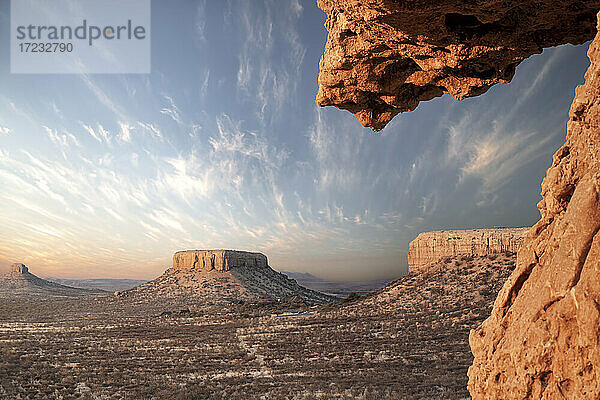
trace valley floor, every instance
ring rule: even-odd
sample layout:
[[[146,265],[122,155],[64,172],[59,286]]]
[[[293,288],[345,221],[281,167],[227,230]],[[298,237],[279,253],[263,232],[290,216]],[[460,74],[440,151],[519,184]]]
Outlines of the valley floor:
[[[199,399],[223,398],[308,399],[318,398],[351,399],[468,399],[466,371],[473,360],[468,345],[468,333],[488,315],[495,296],[514,266],[514,255],[502,255],[496,258],[466,258],[442,260],[424,273],[406,276],[374,294],[311,309],[302,316],[274,318],[290,309],[269,301],[228,306],[205,306],[201,304],[153,301],[133,304],[119,297],[72,299],[0,298],[0,398],[89,399]]]

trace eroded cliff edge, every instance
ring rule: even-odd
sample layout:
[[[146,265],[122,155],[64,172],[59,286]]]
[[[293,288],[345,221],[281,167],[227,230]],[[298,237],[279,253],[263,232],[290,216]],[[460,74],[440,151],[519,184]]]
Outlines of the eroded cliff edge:
[[[600,139],[600,37],[596,37],[588,52],[591,63],[584,85],[577,88],[568,123],[566,143],[556,153],[542,185],[542,200],[538,205],[542,219],[530,230],[518,255],[517,267],[500,292],[490,317],[469,336],[475,360],[469,371],[469,389],[473,399],[597,399],[600,387]],[[320,0],[319,4],[327,13],[328,42],[321,63],[317,101],[321,105],[333,105],[353,112],[362,124],[377,130],[383,128],[397,113],[414,109],[419,103],[447,92],[459,99],[484,93],[493,84],[510,80],[515,66],[526,57],[546,47],[566,43],[581,43],[592,38],[597,30],[591,25],[600,6],[598,1],[449,2],[373,0],[365,1]]]
[[[268,265],[267,257],[260,253],[231,250],[187,250],[176,252],[173,257],[173,269],[189,270],[193,269],[211,271],[209,270],[228,271],[232,268],[241,267],[247,267],[266,268]]]
[[[475,399],[525,398],[538,399],[597,399],[600,392],[600,103],[600,34],[592,42],[588,52],[591,64],[585,76],[585,84],[578,87],[569,115],[566,143],[555,153],[552,165],[542,183],[542,200],[538,205],[542,218],[531,230],[518,255],[517,267],[498,295],[491,316],[477,329],[471,332],[470,344],[476,360],[469,371],[469,390]]]
[[[418,235],[409,245],[408,257],[409,273],[419,271],[443,258],[465,255],[473,257],[478,256],[492,256],[504,253],[516,253],[522,245],[529,228],[495,228],[485,229],[451,230],[424,232]]]
[[[547,0],[534,1],[528,0],[506,1],[490,0],[474,2],[463,0],[419,0],[404,2],[392,0],[318,0],[319,7],[328,14],[326,26],[329,33],[323,56],[320,63],[316,101],[319,106],[334,106],[352,112],[363,125],[380,131],[397,113],[414,110],[419,103],[448,93],[458,100],[482,94],[497,82],[510,82],[518,64],[524,59],[549,47],[567,43],[580,44],[593,38],[595,33],[595,16],[600,8],[598,0],[567,1]]]

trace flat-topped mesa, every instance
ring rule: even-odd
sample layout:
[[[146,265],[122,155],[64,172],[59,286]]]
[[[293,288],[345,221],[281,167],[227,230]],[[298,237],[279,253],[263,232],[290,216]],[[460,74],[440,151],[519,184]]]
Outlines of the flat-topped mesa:
[[[410,272],[419,270],[445,257],[454,257],[459,255],[476,256],[492,255],[502,253],[516,253],[522,245],[525,237],[530,228],[524,227],[522,228],[502,228],[459,230],[433,231],[421,233],[409,244],[408,261]]]
[[[13,263],[10,268],[11,272],[19,273],[20,274],[24,274],[28,272],[29,272],[27,267],[24,264],[20,263]]]
[[[191,302],[202,307],[238,304],[242,302],[263,299],[285,300],[297,296],[310,305],[323,304],[334,300],[333,297],[301,286],[294,280],[281,273],[274,270],[268,265],[267,257],[262,253],[219,249],[217,250],[194,250],[180,251],[174,254],[172,268],[167,269],[162,275],[151,281],[137,287],[118,294],[119,299],[129,298],[144,302],[154,302],[159,299],[168,299],[175,302]]]
[[[207,270],[228,271],[232,268],[241,267],[245,267],[266,268],[268,265],[267,258],[264,254],[251,252],[231,250],[189,250],[185,251],[176,252],[173,257],[173,268],[180,270]]]

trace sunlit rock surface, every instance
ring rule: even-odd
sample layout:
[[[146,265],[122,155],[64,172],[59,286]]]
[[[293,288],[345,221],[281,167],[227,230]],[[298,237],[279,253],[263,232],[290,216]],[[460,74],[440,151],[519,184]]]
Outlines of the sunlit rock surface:
[[[189,250],[175,253],[173,257],[173,269],[196,269],[226,271],[236,267],[251,267],[264,268],[268,266],[266,256],[260,253],[230,250]]]
[[[409,245],[408,258],[409,272],[415,272],[445,257],[454,257],[459,255],[476,256],[496,255],[502,253],[517,253],[529,228],[524,228],[503,228],[435,231],[420,233]]]

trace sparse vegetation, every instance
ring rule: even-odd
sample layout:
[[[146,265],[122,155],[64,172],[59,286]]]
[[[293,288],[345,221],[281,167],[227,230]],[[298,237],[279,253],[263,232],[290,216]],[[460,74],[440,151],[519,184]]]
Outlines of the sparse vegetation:
[[[54,298],[50,299],[9,297],[0,299],[0,398],[83,399],[460,399],[467,398],[466,371],[472,360],[467,341],[469,330],[478,325],[488,314],[494,298],[509,273],[508,258],[500,255],[495,261],[485,257],[471,258],[472,269],[455,259],[433,265],[426,273],[408,275],[373,294],[364,296],[352,295],[341,301],[319,308],[307,305],[301,298],[242,300],[225,305],[211,304],[203,297],[152,297],[143,301],[125,296],[82,299]],[[275,317],[288,312],[288,318]]]

